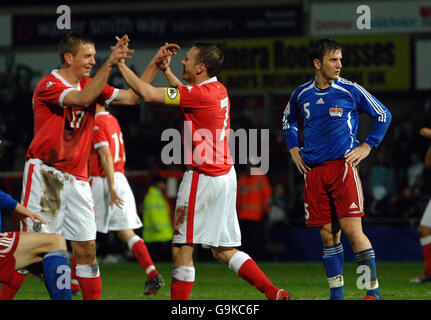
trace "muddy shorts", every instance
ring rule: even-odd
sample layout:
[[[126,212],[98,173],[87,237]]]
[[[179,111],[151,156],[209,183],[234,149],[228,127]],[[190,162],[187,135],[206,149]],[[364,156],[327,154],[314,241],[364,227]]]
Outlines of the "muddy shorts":
[[[72,175],[45,164],[40,159],[30,159],[25,163],[23,182],[23,186],[21,203],[22,203],[31,210],[41,214],[43,218],[47,221],[47,225],[39,222],[34,223],[27,217],[26,225],[22,225],[22,231],[34,232],[53,233],[62,235],[65,239],[75,241],[84,241],[95,240],[96,236],[96,226],[94,206],[90,185],[87,181],[81,180]]]

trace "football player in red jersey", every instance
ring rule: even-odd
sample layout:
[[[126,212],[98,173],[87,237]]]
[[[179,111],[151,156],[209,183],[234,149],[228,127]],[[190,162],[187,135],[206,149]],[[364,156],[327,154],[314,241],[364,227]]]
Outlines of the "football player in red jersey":
[[[181,62],[184,67],[182,78],[191,84],[185,86],[169,71],[170,56],[161,58],[160,49],[146,69],[155,71],[159,67],[163,69],[171,88],[156,88],[139,78],[123,62],[117,65],[130,87],[147,102],[154,102],[179,107],[183,122],[183,142],[187,148],[187,137],[194,137],[188,144],[191,150],[184,150],[189,155],[194,155],[184,162],[189,166],[183,177],[178,193],[175,214],[175,230],[173,240],[173,264],[171,290],[171,299],[178,300],[189,299],[195,279],[195,270],[192,256],[196,243],[211,249],[214,257],[219,261],[227,265],[242,278],[264,293],[268,299],[277,300],[291,299],[292,295],[286,291],[275,287],[248,254],[234,248],[241,245],[241,237],[236,210],[237,178],[228,146],[230,123],[230,103],[226,88],[216,79],[223,62],[223,54],[216,45],[204,43],[195,43]]]
[[[110,113],[104,105],[97,104],[96,109],[93,144],[90,156],[89,167],[90,182],[95,206],[97,231],[103,233],[115,231],[121,240],[126,243],[146,273],[147,277],[144,294],[151,294],[155,295],[160,288],[165,285],[163,278],[156,268],[149,253],[145,242],[133,230],[142,227],[142,223],[137,213],[135,198],[132,190],[125,175],[126,152],[121,127],[115,116]],[[76,292],[79,288],[77,280],[72,277],[72,290]],[[74,265],[72,261],[72,275],[75,274]]]
[[[113,103],[133,105],[138,103],[140,99],[132,90],[119,90],[107,85],[107,81],[112,68],[122,59],[129,59],[133,50],[127,48],[127,35],[117,40],[117,44],[111,47],[111,54],[92,79],[88,78],[95,61],[96,50],[93,42],[85,36],[70,32],[60,41],[59,50],[61,65],[60,70],[54,70],[38,82],[33,95],[34,129],[34,137],[27,151],[23,183],[22,204],[42,216],[47,223],[40,226],[29,219],[22,231],[36,231],[46,233],[56,233],[71,241],[73,250],[77,256],[77,273],[84,299],[101,299],[101,281],[96,256],[96,228],[91,190],[88,181],[88,160],[93,132],[95,108],[94,102],[108,104]]]

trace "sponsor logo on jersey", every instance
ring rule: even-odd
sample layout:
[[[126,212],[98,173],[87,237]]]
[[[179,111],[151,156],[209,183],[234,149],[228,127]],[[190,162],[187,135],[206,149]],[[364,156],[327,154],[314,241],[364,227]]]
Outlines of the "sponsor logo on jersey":
[[[325,103],[322,98],[319,98],[316,103],[317,104],[324,104]]]
[[[343,113],[343,109],[338,107],[337,105],[336,107],[330,108],[329,111],[330,116],[336,116],[341,117]]]
[[[190,93],[193,88],[193,86],[189,85],[187,85],[186,88],[187,88]]]

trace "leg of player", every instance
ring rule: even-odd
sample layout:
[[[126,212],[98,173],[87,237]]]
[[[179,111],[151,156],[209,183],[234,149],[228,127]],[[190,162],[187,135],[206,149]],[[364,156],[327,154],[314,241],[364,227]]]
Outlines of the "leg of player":
[[[422,249],[424,259],[425,267],[424,272],[417,277],[411,280],[412,283],[418,283],[416,284],[425,283],[431,281],[431,200],[429,200],[419,224],[418,231],[419,238]]]
[[[369,269],[370,279],[365,284],[367,291],[366,299],[382,299],[378,283],[375,259],[375,253],[369,240],[362,230],[362,222],[361,217],[346,217],[340,219],[340,224],[341,228],[349,240],[355,254],[355,259],[359,267],[365,266]]]
[[[71,268],[71,286],[72,294],[78,296],[80,293],[80,288],[78,280],[76,276],[76,263],[77,265],[76,258],[76,254],[74,253],[73,252],[72,256],[70,268]]]
[[[71,300],[70,279],[70,269],[67,262],[66,245],[64,238],[59,235],[53,234],[25,233],[20,233],[20,237],[18,245],[14,255],[16,262],[16,270],[24,268],[32,264],[43,260],[43,267],[44,281],[52,300]]]
[[[77,262],[76,267],[76,276],[82,292],[82,296],[84,300],[100,300],[101,298],[102,286],[99,268],[96,257],[96,243],[94,239],[89,241],[71,241],[73,251],[76,255]]]
[[[21,270],[25,272],[17,271],[15,271],[9,283],[2,283],[1,286],[0,296],[0,300],[13,300],[15,296],[21,287],[25,279],[27,274],[26,270]]]
[[[417,277],[410,280],[413,283],[422,284],[431,281],[431,227],[426,225],[420,224],[418,228],[418,232],[420,244],[422,248],[423,256],[424,258],[425,268],[424,272]]]
[[[331,223],[322,226],[320,231],[323,247],[323,261],[325,268],[328,282],[330,289],[330,300],[344,300],[344,295],[343,291],[344,285],[343,275],[344,255],[343,247],[340,241],[341,232],[338,220],[334,225]]]
[[[146,245],[142,238],[135,234],[134,230],[128,229],[130,230],[122,230],[117,232],[118,236],[122,241],[126,243],[142,267],[146,271],[147,279],[144,294],[147,295],[151,294],[155,295],[160,288],[165,285],[164,279],[159,273],[156,268],[149,253]]]
[[[173,245],[172,249],[173,267],[172,271],[171,294],[171,300],[189,300],[190,295],[192,290],[195,278],[195,270],[193,261],[193,257],[194,245]]]
[[[275,287],[249,255],[242,251],[233,248],[219,247],[212,247],[212,252],[215,259],[220,262],[225,264],[241,278],[256,288],[261,292],[270,300],[290,300],[294,297],[290,293],[282,289]]]

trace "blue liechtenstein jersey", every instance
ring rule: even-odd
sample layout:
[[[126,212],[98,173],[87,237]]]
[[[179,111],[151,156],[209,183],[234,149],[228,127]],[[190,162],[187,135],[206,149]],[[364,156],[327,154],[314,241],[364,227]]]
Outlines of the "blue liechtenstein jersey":
[[[9,195],[4,192],[1,189],[0,191],[0,233],[1,231],[1,208],[14,209],[16,206],[18,202]]]
[[[326,161],[339,159],[359,145],[357,137],[360,113],[364,112],[375,119],[372,129],[364,142],[375,148],[380,144],[389,126],[392,116],[388,109],[372,95],[359,85],[342,78],[335,79],[329,88],[321,90],[316,87],[314,80],[302,85],[294,91],[284,111],[282,123],[283,135],[288,148],[299,147],[298,136],[298,116],[302,116],[304,120],[304,146],[300,149],[304,162],[310,165],[315,165]]]

